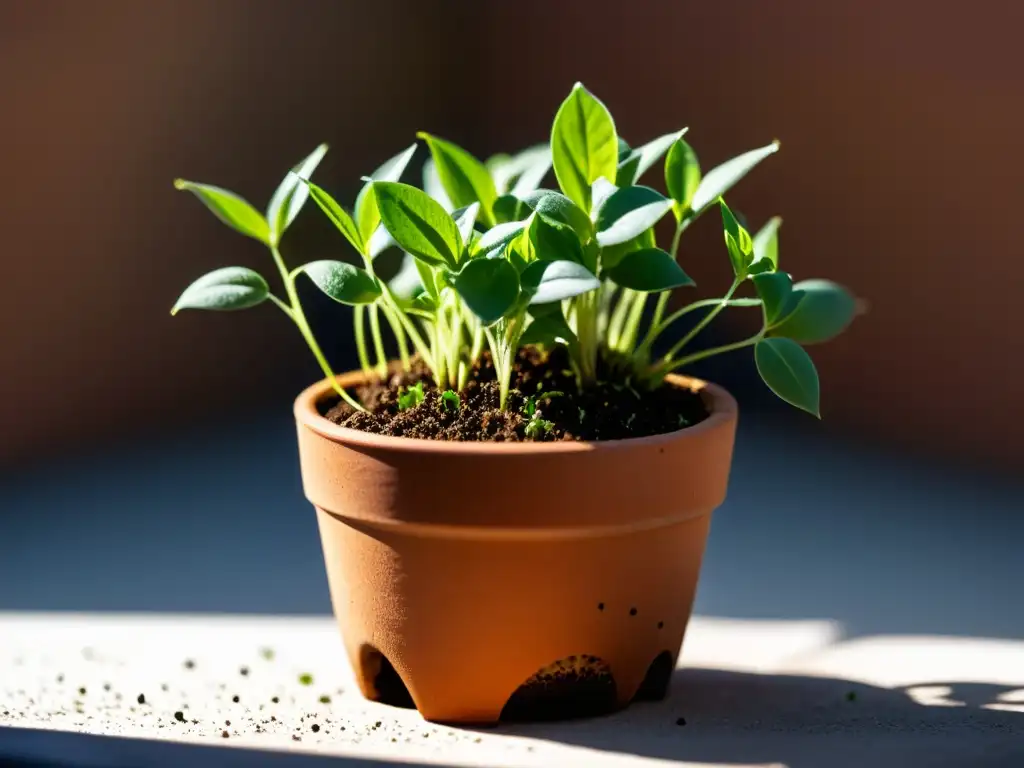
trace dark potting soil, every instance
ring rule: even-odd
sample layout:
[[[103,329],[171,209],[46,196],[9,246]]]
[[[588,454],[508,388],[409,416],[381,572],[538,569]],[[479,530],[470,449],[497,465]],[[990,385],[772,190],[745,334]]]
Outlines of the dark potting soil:
[[[471,373],[467,386],[459,395],[459,406],[442,398],[425,366],[415,364],[411,372],[394,371],[388,379],[373,381],[353,391],[368,412],[358,412],[335,395],[324,400],[320,411],[331,421],[342,426],[376,434],[448,441],[599,441],[649,436],[673,431],[697,424],[709,415],[699,393],[666,384],[650,392],[610,376],[589,388],[579,389],[564,350],[560,347],[547,356],[529,347],[518,353],[506,410],[499,409],[499,387],[489,358],[486,353]],[[399,397],[420,382],[425,396],[420,404],[401,410]],[[532,427],[529,406],[532,398],[536,413]]]

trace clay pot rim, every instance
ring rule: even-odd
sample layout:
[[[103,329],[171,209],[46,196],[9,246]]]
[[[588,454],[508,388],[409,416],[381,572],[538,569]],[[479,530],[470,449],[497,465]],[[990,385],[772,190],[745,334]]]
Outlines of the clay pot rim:
[[[316,404],[333,389],[326,378],[311,385],[300,393],[294,403],[294,415],[299,424],[328,439],[351,446],[405,452],[457,455],[500,455],[515,456],[545,454],[553,455],[638,448],[683,440],[699,440],[706,434],[737,418],[738,406],[732,395],[721,386],[699,379],[670,373],[664,380],[670,384],[700,393],[711,412],[706,419],[693,426],[653,436],[603,441],[520,442],[473,442],[445,441],[374,434],[337,425],[320,414]],[[347,388],[364,382],[369,375],[361,371],[351,371],[334,377],[341,386]]]

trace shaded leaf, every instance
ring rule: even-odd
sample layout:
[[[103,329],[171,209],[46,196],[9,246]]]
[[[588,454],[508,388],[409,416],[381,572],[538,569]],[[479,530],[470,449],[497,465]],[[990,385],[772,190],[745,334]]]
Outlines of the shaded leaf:
[[[776,216],[771,219],[754,235],[753,240],[754,263],[767,262],[771,264],[772,270],[777,269],[779,261],[778,250],[778,230],[782,223],[782,219]]]
[[[492,210],[497,225],[501,224],[521,221],[528,217],[532,210],[529,206],[518,197],[512,194],[506,194],[498,197],[495,201]]]
[[[534,211],[540,215],[556,223],[567,225],[573,229],[581,242],[585,242],[593,236],[593,225],[588,215],[571,200],[560,193],[548,190],[537,190],[524,196],[523,200]]]
[[[770,332],[772,337],[784,337],[803,344],[821,343],[832,339],[848,327],[856,313],[856,300],[846,289],[834,282],[822,279],[813,279],[799,282],[793,286],[792,293],[780,318]]]
[[[768,328],[777,321],[786,306],[792,291],[792,281],[788,274],[781,272],[771,272],[752,276],[752,278],[756,291],[762,302],[765,324]]]
[[[668,152],[665,164],[665,175],[666,187],[676,206],[677,216],[681,217],[690,208],[692,199],[701,181],[701,171],[698,159],[694,151],[689,144],[680,138],[673,143]]]
[[[489,325],[498,321],[515,306],[519,295],[519,277],[514,267],[505,259],[472,259],[454,278],[454,287],[469,309],[475,313],[484,324]]]
[[[550,310],[534,316],[534,318],[524,332],[520,339],[521,345],[538,344],[551,345],[557,343],[573,345],[577,343],[577,337],[564,318],[560,303],[549,304]],[[536,311],[540,305],[534,305],[531,309],[531,313]]]
[[[669,253],[657,248],[646,248],[626,253],[615,267],[605,270],[605,276],[620,286],[643,292],[658,292],[679,287],[694,285],[693,281],[682,269]]]
[[[578,237],[571,227],[556,223],[538,214],[533,219],[528,231],[528,238],[532,247],[532,254],[534,258],[548,261],[569,260],[583,263],[583,251]]]
[[[480,205],[478,202],[470,205],[465,208],[453,212],[452,215],[455,220],[464,244],[468,245],[474,233],[474,228],[480,209]]]
[[[759,374],[770,389],[783,400],[820,418],[820,395],[818,374],[810,357],[798,344],[788,338],[767,338],[758,342],[755,347],[755,360]]]

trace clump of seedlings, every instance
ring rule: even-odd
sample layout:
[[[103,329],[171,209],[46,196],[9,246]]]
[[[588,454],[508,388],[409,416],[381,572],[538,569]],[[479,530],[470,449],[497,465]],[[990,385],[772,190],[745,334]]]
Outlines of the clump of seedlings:
[[[400,181],[417,148],[414,144],[386,162],[365,179],[350,211],[310,178],[328,149],[323,144],[286,174],[263,214],[232,191],[178,179],[176,187],[192,192],[227,225],[267,246],[283,292],[275,296],[263,275],[245,267],[224,267],[201,277],[185,290],[172,309],[238,310],[270,301],[297,327],[349,414],[386,410],[392,415],[430,405],[424,386],[438,391],[440,406],[453,418],[477,418],[485,438],[495,410],[504,413],[502,439],[584,438],[603,403],[586,401],[580,394],[611,387],[632,392],[640,405],[663,386],[666,376],[712,356],[751,347],[760,377],[783,401],[820,416],[819,376],[804,346],[829,340],[847,327],[857,306],[849,291],[823,278],[797,282],[780,268],[778,216],[753,230],[724,200],[731,187],[779,149],[778,141],[747,151],[704,173],[683,128],[633,148],[619,135],[607,106],[578,83],[555,113],[549,144],[481,161],[462,148],[428,133],[417,134],[429,150],[421,188]],[[296,284],[303,275],[334,301],[353,307],[352,328],[362,370],[398,392],[384,405],[341,387],[313,334],[300,301]],[[730,276],[722,293],[671,309],[672,291],[693,289],[694,282],[678,262],[683,233],[709,210],[720,219]],[[357,262],[324,259],[289,267],[281,251],[282,237],[310,197],[339,231]],[[527,396],[522,354],[535,346],[548,355],[559,350],[557,378],[568,371],[573,386],[562,395],[572,407],[552,409]],[[692,349],[700,333],[726,309],[760,308],[760,329],[745,338],[712,348]],[[395,246],[404,253],[401,269],[387,280],[377,270],[379,254]],[[668,414],[662,426],[636,426],[648,433],[685,427],[700,419],[684,409]],[[640,182],[659,164],[665,191]],[[474,387],[494,387],[497,403],[473,397]],[[630,412],[621,412],[625,435],[634,434]],[[355,420],[359,428],[379,429],[379,420]],[[557,190],[541,186],[552,171]],[[389,366],[388,346],[395,348],[398,361]],[[548,410],[574,414],[556,419]]]

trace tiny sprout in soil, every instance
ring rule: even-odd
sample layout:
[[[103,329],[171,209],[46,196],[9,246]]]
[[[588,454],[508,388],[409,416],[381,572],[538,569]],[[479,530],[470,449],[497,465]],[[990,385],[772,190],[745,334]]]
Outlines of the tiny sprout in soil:
[[[467,410],[466,391],[485,360],[495,379],[500,410],[518,410],[510,395],[517,382],[517,355],[526,347],[565,351],[575,388],[567,397],[610,383],[631,388],[640,400],[664,385],[665,377],[713,356],[749,348],[763,382],[784,401],[819,417],[819,379],[806,348],[842,333],[857,312],[858,303],[846,289],[826,279],[795,280],[780,264],[780,218],[775,215],[755,229],[725,201],[733,186],[780,149],[777,140],[749,150],[704,172],[684,127],[635,147],[622,138],[606,104],[577,82],[555,114],[548,143],[481,161],[460,147],[431,134],[417,133],[429,152],[421,189],[401,181],[418,147],[409,146],[371,172],[349,209],[311,178],[328,150],[321,145],[286,173],[262,212],[228,189],[179,179],[174,187],[192,193],[224,224],[267,248],[279,290],[275,294],[267,277],[246,266],[221,267],[199,278],[184,291],[171,309],[241,310],[269,302],[293,323],[340,399],[355,413],[376,407],[341,387],[311,328],[298,294],[300,277],[351,311],[355,344],[363,372],[384,382],[395,371],[405,378],[397,409],[410,410],[424,402],[423,379],[440,393],[441,408],[453,414]],[[682,237],[705,213],[719,221],[725,279],[712,296],[673,307],[672,292],[689,294],[696,286],[679,261]],[[286,232],[310,198],[350,247],[349,260],[317,260],[291,267],[285,257]],[[759,329],[745,338],[709,348],[692,349],[701,334],[723,311],[759,309]],[[397,275],[379,273],[377,256],[391,248],[404,253]],[[552,429],[531,409],[524,435],[532,440]],[[424,372],[417,382],[411,374],[418,365]]]

